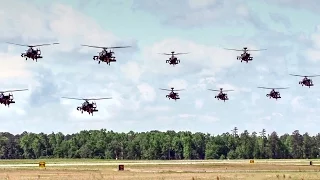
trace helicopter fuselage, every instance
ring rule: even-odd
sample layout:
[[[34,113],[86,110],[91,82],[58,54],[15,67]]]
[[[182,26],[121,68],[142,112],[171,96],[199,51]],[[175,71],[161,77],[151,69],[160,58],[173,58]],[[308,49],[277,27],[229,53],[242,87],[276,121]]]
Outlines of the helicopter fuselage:
[[[238,59],[236,60],[240,60],[241,62],[244,61],[248,63],[248,61],[252,61],[253,60],[253,56],[252,58],[249,53],[245,52],[236,58]]]
[[[178,93],[172,92],[169,94],[165,96],[169,99],[173,99],[176,100],[181,98],[179,96]]]
[[[4,96],[0,98],[0,104],[4,104],[4,105],[9,107],[10,104],[15,103],[15,102],[12,97],[13,96],[7,95],[9,96]]]
[[[102,52],[97,56],[93,56],[93,60],[97,60],[99,65],[102,62],[106,62],[110,67],[110,62],[116,62],[116,60],[114,56],[112,56],[113,52]]]
[[[78,111],[81,111],[81,113],[85,112],[83,111],[88,112],[89,116],[91,114],[93,117],[93,112],[98,112],[98,109],[95,107],[97,106],[95,106],[91,103],[87,105],[82,105],[78,107],[77,108]]]
[[[220,93],[216,96],[214,97],[217,98],[219,100],[223,100],[224,101],[229,100],[227,94],[223,93]]]
[[[177,57],[173,56],[171,57],[167,60],[166,59],[166,63],[169,63],[169,65],[173,65],[174,66],[180,63],[180,62],[179,58],[178,60]]]
[[[307,78],[304,78],[303,80],[298,83],[302,85],[300,86],[308,86],[310,89],[311,86],[315,86],[314,85],[311,79]]]
[[[21,57],[25,57],[26,60],[29,58],[33,60],[36,60],[37,63],[37,59],[39,59],[44,58],[41,56],[41,52],[40,49],[37,49],[35,50],[31,48],[29,49],[24,53],[21,53]]]
[[[271,99],[272,98],[276,99],[276,100],[281,98],[280,93],[276,91],[272,90],[269,94],[266,94],[266,97],[269,97]]]

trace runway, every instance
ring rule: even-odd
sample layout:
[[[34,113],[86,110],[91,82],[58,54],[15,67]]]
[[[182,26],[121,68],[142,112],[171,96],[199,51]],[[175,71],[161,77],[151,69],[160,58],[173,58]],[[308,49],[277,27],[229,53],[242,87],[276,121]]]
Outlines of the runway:
[[[117,166],[121,164],[122,165],[193,165],[200,164],[198,165],[205,164],[249,164],[249,160],[229,160],[231,161],[226,160],[220,161],[222,160],[213,161],[215,160],[203,161],[194,161],[190,160],[190,161],[186,160],[178,161],[172,161],[168,160],[168,161],[122,161],[100,162],[96,162],[94,163],[86,162],[74,162],[70,163],[66,162],[46,162],[46,167],[61,167],[66,166],[64,167],[71,166]],[[258,160],[254,163],[257,164],[265,164],[286,165],[306,165],[310,162],[306,160],[289,160],[287,161],[283,160],[279,161],[275,160],[276,161],[270,160]],[[4,168],[17,167],[37,167],[39,166],[38,162],[36,163],[23,163],[1,164],[1,160],[0,163],[0,167]],[[316,165],[315,162],[314,165]]]

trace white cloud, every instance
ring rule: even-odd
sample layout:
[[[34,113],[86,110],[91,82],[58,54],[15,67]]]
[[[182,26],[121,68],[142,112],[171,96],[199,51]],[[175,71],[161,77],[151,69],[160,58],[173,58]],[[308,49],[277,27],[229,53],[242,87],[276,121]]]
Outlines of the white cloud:
[[[147,83],[143,83],[137,86],[137,87],[139,90],[141,99],[144,101],[146,101],[150,102],[154,101],[156,97],[156,93],[154,88],[148,84]]]
[[[217,3],[217,0],[188,0],[188,3],[190,7],[191,8],[193,9],[204,8],[210,5],[215,5],[213,4]]]
[[[197,99],[196,101],[195,99],[195,108],[197,109],[201,109],[202,108],[204,103],[203,104],[203,100],[201,100]]]
[[[306,57],[310,60],[314,62],[319,61],[320,61],[320,26],[319,24],[316,28],[315,32],[310,36],[310,39],[313,44],[313,47],[308,49],[307,49],[306,53]]]
[[[168,84],[169,88],[174,87],[176,89],[186,89],[188,86],[188,84],[185,80],[181,79],[175,79],[171,80]]]
[[[302,103],[302,101],[305,99],[301,96],[298,96],[294,97],[291,101],[291,105],[294,111],[301,111],[299,110],[305,109]]]
[[[219,118],[216,117],[211,115],[204,115],[188,114],[180,114],[176,117],[186,119],[190,119],[195,120],[201,122],[207,122],[207,123],[219,121]]]
[[[143,73],[141,68],[140,68],[139,64],[135,63],[137,62],[132,62],[130,61],[125,64],[126,65],[121,66],[121,72],[124,73],[124,74],[127,78],[132,80],[134,82],[138,82],[142,73]]]
[[[240,5],[238,6],[237,6],[236,10],[237,14],[238,14],[244,17],[248,17],[250,15],[250,11],[249,11],[248,7],[247,7],[244,5]]]
[[[172,109],[168,106],[148,106],[144,108],[144,111],[147,112],[155,113],[160,112],[166,112],[171,110]]]
[[[216,87],[218,89],[223,88],[223,90],[234,90],[235,93],[247,92],[251,92],[251,90],[249,88],[237,87],[233,85],[226,83],[222,84],[217,84]]]
[[[7,78],[21,78],[19,77],[27,78],[31,78],[31,72],[27,70],[27,66],[26,62],[23,61],[20,56],[10,55],[11,54],[2,53],[0,52],[1,65],[0,78],[4,79]]]

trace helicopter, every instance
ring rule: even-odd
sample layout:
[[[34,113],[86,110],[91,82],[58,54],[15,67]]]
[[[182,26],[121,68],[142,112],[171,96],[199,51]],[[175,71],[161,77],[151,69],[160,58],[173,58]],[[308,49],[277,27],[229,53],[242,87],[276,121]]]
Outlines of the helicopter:
[[[168,55],[172,56],[167,60],[166,59],[166,63],[169,63],[169,65],[173,65],[174,66],[180,63],[180,58],[179,60],[176,56],[175,58],[176,55],[189,54],[187,53],[176,53],[173,51],[170,53],[160,53],[164,55]]]
[[[90,116],[90,113],[93,117],[93,112],[98,112],[97,106],[95,102],[91,102],[90,104],[89,100],[98,100],[109,99],[113,99],[111,98],[92,98],[88,99],[80,98],[75,98],[63,97],[61,98],[68,99],[78,100],[82,100],[86,101],[80,106],[76,108],[78,109],[76,110],[81,111],[82,114],[85,110],[86,113],[87,111]]]
[[[114,52],[112,50],[108,51],[106,50],[109,49],[113,49],[124,48],[128,48],[132,46],[122,46],[106,47],[95,46],[87,45],[80,45],[83,46],[95,48],[101,48],[102,50],[103,51],[99,52],[99,55],[97,56],[93,56],[93,60],[97,60],[99,65],[102,62],[100,61],[105,62],[110,66],[111,61],[112,62],[116,62],[116,58],[113,56]]]
[[[0,104],[4,104],[4,105],[9,107],[10,104],[15,103],[13,96],[13,94],[10,94],[10,92],[25,91],[29,90],[27,89],[17,89],[19,90],[14,90],[0,91]],[[4,93],[8,93],[9,92],[9,94],[8,95],[4,95]]]
[[[14,43],[6,42],[6,43],[14,45],[23,46],[29,47],[29,49],[27,49],[25,53],[21,53],[21,57],[25,57],[26,61],[29,58],[33,60],[34,62],[34,59],[37,63],[37,60],[43,58],[43,56],[41,56],[41,50],[39,49],[34,49],[32,48],[42,46],[55,45],[60,43],[45,44],[33,45],[32,45],[14,44],[16,43]]]
[[[257,88],[268,89],[272,89],[269,94],[266,94],[266,97],[269,97],[269,99],[273,98],[276,99],[276,100],[281,98],[280,94],[277,90],[276,92],[275,89],[289,89],[287,88],[271,88],[263,87],[259,87]]]
[[[311,81],[313,80],[307,77],[315,77],[320,76],[320,75],[306,76],[291,74],[288,75],[295,76],[304,77],[300,82],[299,80],[299,84],[301,84],[301,86],[308,86],[310,88],[312,86],[314,86],[313,82]]]
[[[243,47],[243,49],[242,50],[234,49],[230,49],[224,48],[227,50],[239,51],[243,51],[243,53],[239,56],[237,56],[237,60],[238,60],[242,61],[240,62],[245,61],[247,64],[248,62],[253,60],[253,57],[249,55],[251,54],[247,52],[250,51],[259,51],[266,50],[268,49],[253,50],[248,50],[248,48],[247,47]]]
[[[171,89],[172,90],[168,89],[161,89],[159,90],[172,91],[167,95],[166,94],[166,98],[170,99],[174,99],[175,101],[179,99],[180,99],[179,94],[173,91],[180,91],[184,90],[185,89],[175,90],[174,89],[172,86]]]
[[[213,91],[220,91],[220,93],[214,97],[217,98],[219,100],[223,100],[225,102],[227,100],[229,100],[227,94],[222,92],[233,91],[235,90],[223,90],[223,88],[219,88],[221,89],[219,90],[208,89],[208,90]]]

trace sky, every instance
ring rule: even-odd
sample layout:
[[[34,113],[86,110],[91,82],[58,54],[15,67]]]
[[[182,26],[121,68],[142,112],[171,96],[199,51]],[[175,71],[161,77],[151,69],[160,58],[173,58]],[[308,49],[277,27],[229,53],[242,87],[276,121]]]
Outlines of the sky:
[[[24,131],[49,133],[53,132],[74,133],[82,130],[99,129],[103,128],[119,132],[137,131],[166,130],[201,132],[215,134],[229,132],[236,126],[240,131],[259,132],[264,128],[270,133],[276,131],[281,134],[298,130],[315,134],[319,132],[318,123],[320,116],[320,77],[313,78],[315,86],[310,89],[297,84],[302,79],[288,74],[311,75],[320,74],[320,22],[319,3],[313,0],[232,0],[228,1],[206,0],[153,0],[121,0],[63,1],[25,0],[7,1],[0,6],[0,56],[1,68],[0,75],[1,91],[28,88],[29,91],[13,93],[16,103],[8,107],[0,106],[0,131],[10,132],[16,134]],[[79,46],[82,44],[105,46],[129,45],[133,48],[114,50],[118,61],[109,65],[91,60],[101,50]],[[27,48],[6,44],[5,42],[24,44],[61,43],[59,45],[40,47],[44,58],[36,62],[19,57]],[[91,98],[112,97],[112,99],[97,101],[98,112],[92,116],[75,110],[83,101],[60,99],[64,96],[78,98]],[[247,64],[236,60],[237,52],[224,50],[224,48],[242,49],[244,47],[251,49],[267,49],[266,51],[252,52],[253,60]],[[159,54],[172,52],[189,52],[189,54],[178,56],[181,61],[179,65],[172,67],[164,61],[169,57]],[[277,100],[266,98],[268,90],[256,88],[260,86],[269,87],[290,87],[280,91],[282,99]],[[234,90],[228,93],[229,101],[223,102],[213,98],[217,93],[206,90],[220,88]],[[165,97],[168,92],[159,90],[159,88],[186,89],[180,92],[181,99],[176,102]]]

